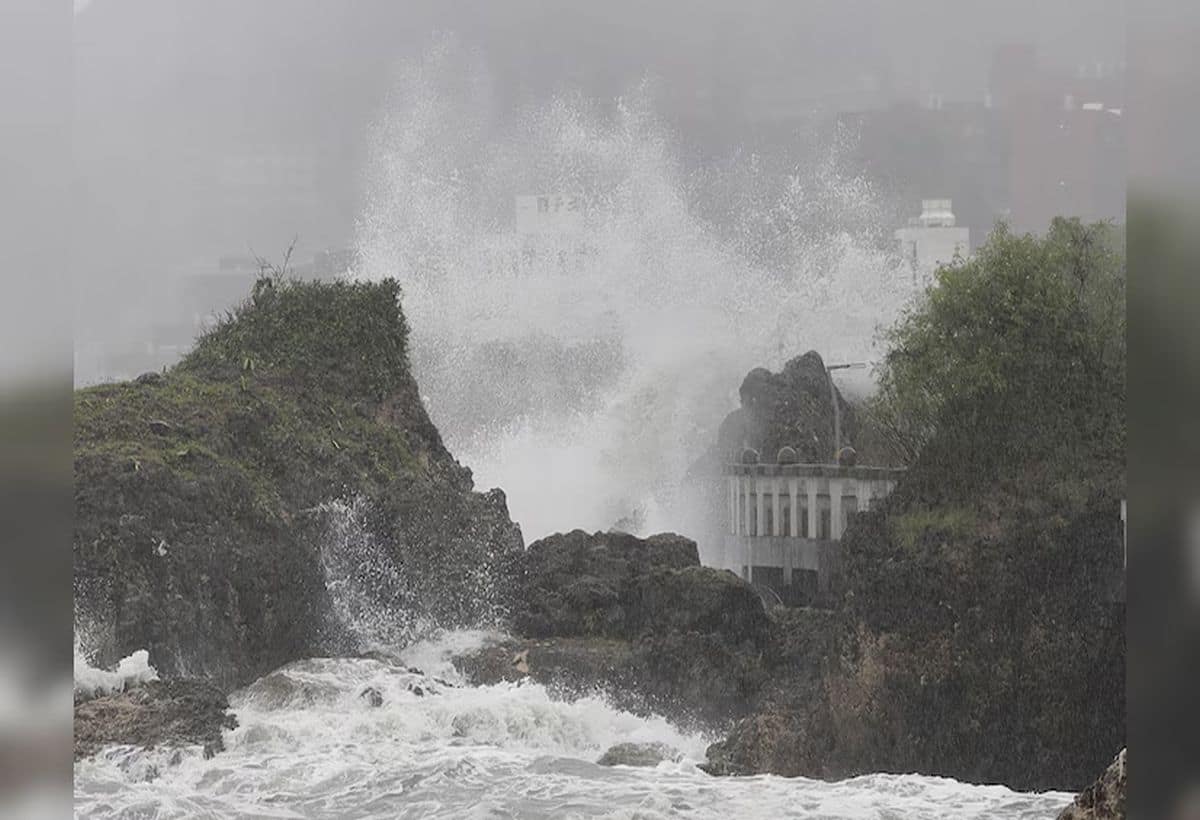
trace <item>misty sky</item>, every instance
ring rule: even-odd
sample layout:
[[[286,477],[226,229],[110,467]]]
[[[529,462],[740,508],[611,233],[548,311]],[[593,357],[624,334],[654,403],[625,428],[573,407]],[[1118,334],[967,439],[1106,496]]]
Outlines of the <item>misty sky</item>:
[[[918,0],[750,0],[746,2],[552,2],[548,0],[357,0],[76,0],[74,45],[74,146],[72,271],[80,281],[77,318],[87,325],[136,321],[146,310],[145,283],[173,265],[249,250],[274,255],[298,232],[303,253],[348,243],[359,204],[366,126],[377,113],[397,61],[422,53],[437,32],[451,32],[481,57],[500,108],[574,88],[599,98],[613,97],[647,75],[658,79],[664,116],[677,123],[683,139],[719,122],[730,140],[763,111],[814,106],[834,110],[942,95],[947,99],[980,99],[985,92],[993,48],[1004,43],[1034,43],[1045,65],[1071,72],[1081,65],[1115,65],[1124,58],[1122,4],[1113,0]],[[320,201],[229,202],[220,182],[246,162],[269,154],[318,158],[295,173],[315,177]]]

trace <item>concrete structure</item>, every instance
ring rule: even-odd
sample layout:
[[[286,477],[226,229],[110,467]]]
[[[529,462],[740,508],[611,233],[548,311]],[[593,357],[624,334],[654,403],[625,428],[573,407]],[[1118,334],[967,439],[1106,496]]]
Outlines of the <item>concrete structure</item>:
[[[894,232],[901,254],[911,266],[915,286],[927,284],[933,272],[939,265],[948,264],[957,256],[966,257],[970,251],[969,228],[957,226],[950,199],[923,199],[921,215],[910,220],[909,225]]]
[[[774,463],[759,463],[755,451],[748,450],[741,463],[726,466],[728,494],[728,525],[719,564],[753,583],[771,587],[785,600],[798,597],[803,591],[826,591],[840,566],[840,541],[852,514],[867,509],[890,493],[903,470],[879,467],[797,463],[795,450],[785,446]]]

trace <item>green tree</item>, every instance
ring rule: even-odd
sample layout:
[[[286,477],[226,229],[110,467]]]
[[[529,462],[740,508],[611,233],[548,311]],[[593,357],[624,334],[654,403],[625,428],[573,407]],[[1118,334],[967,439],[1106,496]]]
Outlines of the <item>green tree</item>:
[[[1028,463],[1030,454],[1040,461],[1074,452],[1089,462],[1099,457],[1114,463],[1123,461],[1125,428],[1125,267],[1122,232],[1107,223],[1089,224],[1056,218],[1045,236],[1015,235],[1001,224],[972,258],[941,267],[924,299],[886,334],[889,347],[870,414],[912,465],[917,459],[968,458],[975,473]]]

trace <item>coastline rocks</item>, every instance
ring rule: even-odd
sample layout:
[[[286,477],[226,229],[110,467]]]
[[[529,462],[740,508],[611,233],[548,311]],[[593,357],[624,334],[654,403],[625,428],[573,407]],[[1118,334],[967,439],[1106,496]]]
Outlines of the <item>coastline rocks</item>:
[[[96,753],[102,747],[115,744],[126,744],[152,748],[163,746],[175,747],[203,745],[206,758],[223,750],[222,730],[237,727],[236,718],[228,712],[229,704],[224,693],[209,682],[196,680],[152,681],[127,691],[105,695],[77,704],[74,711],[74,758],[78,760]]]
[[[639,743],[628,742],[616,744],[609,748],[597,761],[598,765],[609,766],[623,765],[627,766],[650,767],[655,766],[660,762],[678,760],[680,756],[678,751],[669,745],[657,742]]]
[[[475,492],[471,473],[447,451],[425,408],[408,364],[407,331],[396,281],[261,283],[235,315],[201,338],[185,359],[162,375],[76,390],[74,406],[74,580],[79,617],[99,626],[95,663],[108,667],[135,650],[146,649],[162,677],[205,676],[228,692],[299,658],[355,654],[363,647],[329,589],[354,597],[354,607],[419,612],[431,622],[451,629],[494,620],[512,603],[511,568],[524,543],[501,491]]]
[[[729,414],[719,427],[717,449],[724,459],[731,460],[746,447],[755,448],[765,459],[773,460],[783,447],[791,447],[799,461],[809,463],[828,460],[834,452],[833,395],[839,403],[842,444],[856,440],[859,425],[853,408],[835,389],[832,395],[825,363],[817,352],[809,351],[788,361],[778,374],[761,367],[748,372],[739,390],[740,407]]]
[[[658,635],[675,630],[720,633],[731,640],[761,641],[767,619],[754,590],[731,573],[700,567],[696,542],[674,534],[659,534],[646,539],[615,532],[588,534],[578,529],[570,533],[553,535],[531,544],[520,565],[521,591],[514,608],[513,621],[518,633],[534,638],[588,636],[632,640],[646,633]]]
[[[1064,809],[1058,816],[1058,820],[1122,820],[1126,817],[1127,783],[1126,761],[1128,749],[1122,749],[1100,778],[1076,797],[1073,803]]]
[[[603,688],[618,707],[644,714],[656,711],[688,726],[721,725],[748,712],[765,679],[764,658],[771,627],[759,597],[749,585],[729,572],[700,566],[694,541],[669,533],[642,539],[624,533],[575,531],[545,538],[531,545],[518,564],[519,589],[513,615],[516,631],[526,636],[455,660],[461,672],[475,684],[531,679],[564,697],[577,697]]]

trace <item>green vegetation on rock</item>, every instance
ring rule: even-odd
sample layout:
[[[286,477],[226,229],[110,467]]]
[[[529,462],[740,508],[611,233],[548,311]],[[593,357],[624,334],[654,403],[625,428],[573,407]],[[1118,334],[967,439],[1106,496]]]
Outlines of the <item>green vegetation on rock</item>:
[[[304,282],[266,276],[258,280],[247,303],[200,339],[179,369],[230,382],[255,373],[260,379],[266,375],[285,384],[353,400],[380,401],[401,389],[409,379],[407,352],[408,329],[399,305],[399,284],[391,279],[376,283],[341,281],[328,283]]]
[[[1015,236],[1001,225],[971,259],[942,267],[925,300],[900,320],[887,336],[889,348],[871,415],[902,447],[910,462],[936,460],[957,479],[991,475],[1023,460],[1060,463],[1068,469],[1103,458],[1108,469],[1123,465],[1125,422],[1125,266],[1120,233],[1107,224],[1082,225],[1078,220],[1056,219],[1045,237]],[[964,488],[960,481],[945,481],[946,486]]]
[[[243,682],[290,660],[327,651],[353,651],[354,639],[334,615],[327,574],[331,547],[355,554],[334,556],[353,577],[338,580],[356,587],[362,605],[418,612],[435,622],[464,623],[495,615],[502,609],[504,556],[521,547],[520,532],[508,517],[502,492],[473,493],[470,472],[453,460],[426,414],[407,364],[406,329],[395,283],[327,283],[261,279],[247,302],[203,338],[180,364],[167,372],[77,391],[75,398],[75,577],[79,615],[98,625],[100,662],[110,663],[136,649],[150,649],[152,663],[165,675],[208,675],[222,683]],[[332,521],[352,507],[362,520]]]

